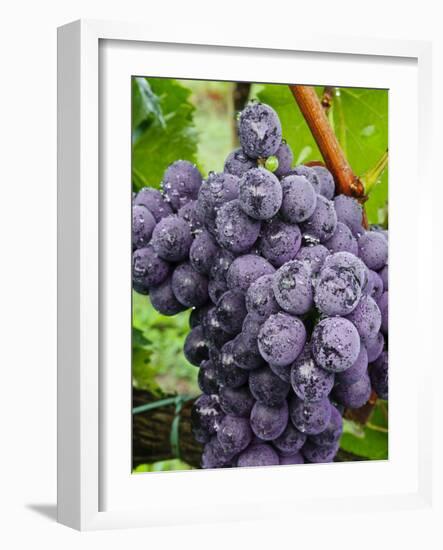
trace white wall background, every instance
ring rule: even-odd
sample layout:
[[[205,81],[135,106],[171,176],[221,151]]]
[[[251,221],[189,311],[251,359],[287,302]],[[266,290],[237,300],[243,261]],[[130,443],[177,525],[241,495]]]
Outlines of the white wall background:
[[[301,530],[312,533],[312,548],[388,548],[402,544],[403,548],[442,548],[441,530],[433,532],[430,514],[397,513],[388,518],[375,516],[368,521],[358,514],[348,519],[353,522],[362,522],[362,540],[346,541],[346,524],[333,517],[299,526],[295,517],[291,526],[273,523],[258,525],[244,524],[146,530],[78,534],[54,523],[56,487],[56,114],[56,27],[77,18],[131,20],[169,27],[185,24],[191,37],[195,28],[224,30],[227,36],[235,29],[255,37],[285,33],[296,36],[298,26],[312,26],[313,31],[331,34],[342,32],[349,35],[434,40],[434,112],[435,176],[443,184],[440,149],[442,120],[443,48],[442,18],[435,2],[428,0],[411,3],[381,0],[357,3],[340,0],[292,1],[261,2],[174,0],[165,2],[98,0],[33,1],[17,0],[3,5],[1,22],[0,147],[0,237],[1,241],[0,334],[0,546],[10,549],[32,547],[61,548],[94,548],[99,544],[111,548],[129,547],[134,548],[240,548],[297,547]],[[430,208],[438,209],[441,195],[430,199]],[[441,272],[433,274],[441,285]],[[441,434],[441,423],[434,430]]]

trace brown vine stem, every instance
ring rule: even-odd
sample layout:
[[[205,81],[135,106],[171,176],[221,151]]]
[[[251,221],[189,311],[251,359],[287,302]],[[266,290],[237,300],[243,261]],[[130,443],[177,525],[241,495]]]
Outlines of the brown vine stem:
[[[358,177],[354,174],[341,148],[337,138],[328,120],[323,107],[313,87],[302,85],[289,85],[290,89],[308,125],[324,159],[326,166],[334,176],[339,193],[354,197],[364,202],[364,188],[362,183]]]

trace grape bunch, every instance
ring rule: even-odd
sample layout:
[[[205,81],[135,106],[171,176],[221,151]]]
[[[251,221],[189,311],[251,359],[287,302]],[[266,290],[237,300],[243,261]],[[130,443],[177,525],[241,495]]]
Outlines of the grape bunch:
[[[338,451],[344,410],[363,407],[373,392],[382,399],[388,399],[388,232],[379,226],[364,229],[362,208],[355,198],[336,193],[334,178],[324,166],[293,166],[293,154],[283,137],[279,118],[271,106],[251,101],[237,118],[240,146],[227,157],[222,173],[210,173],[204,181],[197,167],[180,159],[169,166],[164,174],[161,191],[143,187],[133,198],[133,289],[150,297],[153,307],[164,315],[172,315],[191,307],[190,330],[183,349],[189,362],[199,368],[198,383],[202,393],[193,406],[192,426],[195,439],[203,445],[202,468],[331,462]]]

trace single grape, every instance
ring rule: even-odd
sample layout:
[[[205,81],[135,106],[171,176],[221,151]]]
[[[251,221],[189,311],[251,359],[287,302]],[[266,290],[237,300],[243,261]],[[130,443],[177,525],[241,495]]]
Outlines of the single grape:
[[[201,185],[196,206],[199,218],[211,234],[215,235],[216,231],[216,227],[215,222],[218,209],[225,203],[238,198],[239,186],[238,188],[239,177],[226,173],[210,173],[208,177]]]
[[[186,358],[190,363],[196,366],[200,366],[201,363],[209,358],[209,350],[208,343],[204,335],[203,327],[200,325],[190,331],[185,339],[183,351]]]
[[[156,224],[155,218],[147,208],[141,205],[135,205],[132,210],[132,244],[134,249],[143,248],[147,246],[151,238],[152,233]]]
[[[315,212],[317,205],[317,195],[310,181],[305,176],[289,175],[282,179],[281,184],[283,195],[281,207],[281,214],[284,220],[290,223],[299,223],[308,220]]]
[[[207,442],[211,437],[214,434],[218,431],[221,421],[224,417],[224,413],[221,409],[218,396],[214,395],[201,395],[195,402],[192,408],[191,415],[191,425],[194,437],[198,442],[203,443]]]
[[[157,256],[152,246],[148,245],[147,247],[136,250],[133,255],[132,270],[133,282],[141,285],[147,289],[151,287],[159,285],[165,281],[169,275],[170,269],[169,264]]]
[[[249,387],[252,394],[257,401],[271,407],[279,405],[286,399],[290,389],[290,385],[282,380],[276,375],[272,371],[269,367],[265,366],[251,372],[249,376]]]
[[[378,302],[378,306],[380,310],[381,316],[381,330],[385,336],[388,334],[388,305],[389,307],[388,298],[388,291],[387,291],[383,293]]]
[[[219,249],[212,258],[212,264],[210,268],[210,277],[218,282],[222,282],[226,283],[227,273],[230,266],[235,258],[234,254],[224,249]]]
[[[217,434],[218,441],[225,452],[233,455],[239,453],[248,447],[252,438],[252,434],[249,422],[249,419],[227,415],[226,415],[221,422]]]
[[[363,230],[362,225],[363,220],[362,213],[363,213],[362,208],[358,201],[352,197],[340,194],[334,198],[334,205],[338,221],[339,221],[347,225],[351,230],[354,236],[356,237],[360,236]]]
[[[218,468],[226,466],[231,464],[235,454],[224,451],[217,437],[213,436],[204,446],[201,464],[203,469],[207,469]]]
[[[219,249],[213,238],[207,230],[202,230],[194,239],[190,248],[189,255],[190,262],[193,268],[198,272],[207,275],[209,272],[213,262],[214,257],[217,253]]]
[[[326,167],[320,166],[312,166],[313,171],[314,171],[318,178],[320,186],[320,194],[331,201],[334,198],[335,192],[335,184],[334,179],[332,175]]]
[[[334,388],[334,396],[336,400],[347,408],[356,409],[361,407],[366,404],[371,394],[371,384],[369,376],[365,373],[362,377],[352,384],[337,384]]]
[[[272,442],[274,446],[278,451],[281,456],[290,456],[295,454],[302,448],[306,441],[307,436],[303,433],[293,426],[292,422],[288,422],[287,426],[283,433]]]
[[[338,442],[331,446],[320,446],[316,445],[310,441],[307,441],[302,451],[304,458],[311,463],[325,463],[332,462],[338,451],[339,447]]]
[[[254,404],[254,400],[249,390],[246,386],[235,388],[225,386],[220,389],[220,406],[225,413],[234,416],[249,418],[252,408]]]
[[[190,201],[197,199],[199,189],[202,183],[202,177],[196,166],[185,160],[178,160],[171,164],[166,170],[163,176],[162,185],[166,199],[171,205],[176,212],[184,205]]]
[[[187,308],[177,300],[173,292],[172,287],[171,277],[168,277],[164,282],[157,286],[151,288],[149,293],[152,306],[160,313],[167,316],[171,316],[185,310]]]
[[[216,236],[218,243],[233,253],[242,253],[246,252],[253,246],[259,235],[261,225],[259,221],[251,218],[244,211],[239,200],[235,199],[224,204],[219,208],[216,217]]]
[[[216,279],[210,279],[208,283],[208,291],[209,297],[213,304],[216,305],[221,297],[228,289],[227,285],[225,281],[220,281]]]
[[[203,323],[203,319],[204,317],[212,307],[210,303],[208,303],[201,307],[197,308],[193,308],[190,314],[189,321],[189,325],[191,329]]]
[[[260,277],[250,285],[246,293],[246,307],[248,314],[264,322],[270,315],[278,312],[280,308],[275,298],[273,288],[273,274],[268,274]],[[244,317],[240,319],[243,321]]]
[[[189,262],[185,262],[176,267],[172,275],[172,289],[177,300],[185,306],[188,307],[199,307],[205,304],[208,299],[208,282],[205,276],[195,271]]]
[[[286,456],[284,456],[280,455],[280,465],[289,465],[302,464],[305,462],[302,453],[299,452],[292,455]]]
[[[384,284],[382,279],[380,275],[376,272],[372,270],[368,270],[368,283],[364,290],[364,294],[371,296],[377,303],[383,293],[384,288]]]
[[[245,318],[243,322],[242,329],[242,338],[246,346],[253,349],[254,351],[258,351],[258,346],[257,342],[258,334],[261,328],[263,321],[249,314]]]
[[[388,280],[389,280],[388,275],[388,264],[387,264],[380,270],[379,274],[382,280],[383,284],[383,289],[387,291],[389,289]]]
[[[327,267],[326,262],[319,274],[318,278],[315,283],[314,294],[314,300],[317,307],[323,314],[331,316],[342,315],[348,315],[357,307],[361,297],[362,292],[360,284],[353,270],[345,267]]]
[[[240,177],[246,172],[251,169],[257,167],[257,162],[246,155],[241,148],[237,148],[229,154],[225,161],[224,167],[224,171],[233,175]]]
[[[344,371],[352,366],[355,362],[358,356],[360,349],[360,337],[355,327],[349,320],[339,317],[333,317],[324,319],[317,324],[313,332],[311,341],[312,345],[312,352],[315,362],[327,371],[336,373]]]
[[[382,322],[382,315],[376,302],[369,296],[363,295],[355,309],[346,318],[353,323],[357,330],[360,336],[363,340],[375,337],[379,330]]]
[[[246,214],[252,218],[258,220],[266,220],[272,218],[278,211],[282,203],[282,188],[279,180],[272,172],[260,167],[254,168],[245,173],[240,180],[239,185],[239,205]]]
[[[273,288],[276,300],[281,308],[290,313],[296,315],[300,315],[306,313],[311,309],[313,302],[313,295],[310,274],[303,263],[298,260],[293,260],[288,262],[278,269],[274,276],[273,283]]]
[[[328,239],[325,245],[331,253],[343,251],[349,252],[355,255],[358,255],[358,246],[357,242],[348,226],[341,222],[337,222],[336,230],[330,239]]]
[[[271,171],[273,171],[277,177],[283,177],[291,168],[293,161],[293,155],[292,151],[290,147],[287,143],[283,141],[280,145],[275,154],[275,156],[278,162],[278,165],[276,169]]]
[[[315,209],[312,215],[305,221],[301,225],[302,232],[312,239],[317,240],[321,243],[323,243],[332,237],[336,229],[337,223],[337,216],[334,207],[334,203],[321,195],[318,195]]]
[[[329,423],[332,412],[332,407],[328,398],[324,398],[320,401],[312,402],[307,402],[300,400],[297,396],[292,395],[289,401],[289,415],[294,426],[301,432],[308,435],[315,435],[320,433],[325,430]]]
[[[281,366],[288,365],[294,361],[302,350],[306,340],[306,330],[302,322],[297,318],[284,313],[277,313],[269,317],[260,330],[258,337],[258,345],[261,355],[267,362]]]
[[[191,230],[192,234],[199,232],[203,226],[203,221],[200,217],[200,213],[197,206],[197,200],[191,200],[179,209],[177,213],[178,217],[184,219],[188,224]]]
[[[321,194],[321,186],[319,177],[313,167],[311,167],[304,165],[298,165],[289,171],[287,175],[294,175],[306,177],[313,187],[316,194]]]
[[[302,400],[312,402],[321,400],[329,395],[334,385],[334,374],[326,371],[315,364],[309,345],[305,345],[304,349],[292,365],[290,377],[292,388],[297,396]]]
[[[246,343],[241,332],[234,340],[232,351],[235,363],[237,366],[248,371],[256,369],[264,365],[263,359],[261,355],[250,348]]]
[[[252,430],[257,437],[265,441],[270,441],[274,440],[282,434],[286,428],[288,421],[288,406],[286,400],[279,405],[274,407],[267,406],[259,402],[255,403],[251,412],[250,423]]]
[[[369,268],[376,271],[383,268],[387,261],[388,257],[388,244],[385,238],[380,233],[368,231],[361,236],[358,241],[359,252],[359,256],[368,267]]]
[[[368,354],[365,345],[361,344],[359,353],[356,360],[352,366],[346,370],[335,375],[335,379],[336,383],[343,384],[351,384],[355,382],[361,378],[367,371],[368,367]]]
[[[240,115],[238,129],[240,143],[244,152],[251,158],[268,157],[276,153],[281,143],[282,133],[281,125],[277,114],[270,106],[257,102],[248,104]]]
[[[236,334],[240,332],[242,328],[243,321],[246,316],[247,312],[245,304],[245,297],[243,293],[235,290],[229,290],[222,295],[217,302],[216,311],[216,315],[223,330],[230,334]]]
[[[152,246],[159,257],[167,261],[178,262],[187,259],[192,242],[192,235],[188,224],[181,218],[175,215],[171,215],[160,220],[153,231],[151,242]]]
[[[229,341],[222,346],[220,357],[220,363],[218,373],[219,381],[222,386],[226,386],[230,388],[239,388],[248,382],[248,371],[238,367],[234,359],[233,350],[234,341]]]
[[[323,266],[325,268],[333,268],[337,270],[347,269],[352,271],[357,279],[362,290],[363,291],[368,283],[368,269],[362,261],[354,255],[348,252],[343,251],[328,255],[325,259]]]
[[[326,247],[320,244],[310,246],[302,246],[297,254],[296,259],[300,261],[307,269],[312,276],[317,275],[324,263],[326,258],[330,253]]]
[[[226,278],[229,289],[237,289],[246,292],[250,285],[261,276],[266,274],[275,273],[275,268],[266,260],[259,256],[251,254],[249,254],[239,257],[234,260],[229,267]]]
[[[279,465],[279,459],[278,455],[270,445],[263,443],[260,444],[254,443],[239,455],[237,462],[237,467],[249,467],[266,466]]]
[[[301,246],[301,232],[297,225],[285,223],[277,218],[274,218],[267,223],[262,225],[262,230],[259,245],[260,254],[270,262],[273,266],[278,267],[295,258]]]
[[[384,339],[383,335],[380,331],[374,338],[365,339],[364,343],[367,350],[369,364],[370,363],[374,362],[379,356],[383,350],[384,346]]]
[[[147,208],[151,213],[157,223],[163,218],[168,216],[173,213],[171,206],[165,199],[160,191],[147,187],[143,187],[137,194],[133,204],[136,205],[141,205]]]
[[[277,156],[272,156],[268,157],[265,162],[265,169],[273,173],[277,170],[279,166],[279,162]]]
[[[336,406],[331,405],[331,416],[328,424],[326,428],[321,433],[309,436],[309,441],[316,445],[320,446],[331,447],[338,443],[340,439],[343,429],[343,421],[342,416]]]
[[[387,400],[388,398],[388,351],[383,351],[377,359],[371,366],[369,373],[372,386],[379,398]]]
[[[205,394],[209,395],[214,394],[218,392],[218,376],[217,370],[212,361],[206,360],[201,363],[198,374],[198,385],[201,391]]]
[[[202,324],[205,336],[209,343],[221,347],[225,343],[231,339],[231,335],[222,329],[219,321],[217,316],[215,306],[214,308],[209,309],[203,319]]]

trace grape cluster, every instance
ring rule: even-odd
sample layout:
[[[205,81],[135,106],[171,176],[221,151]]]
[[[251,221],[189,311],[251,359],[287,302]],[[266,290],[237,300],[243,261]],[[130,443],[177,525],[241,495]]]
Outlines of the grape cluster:
[[[203,394],[196,400],[192,414],[193,434],[203,446],[202,468],[330,462],[336,457],[342,431],[344,410],[363,407],[373,391],[382,399],[388,399],[388,232],[377,226],[364,229],[361,205],[354,198],[336,194],[333,176],[324,166],[293,166],[292,151],[282,139],[282,128],[276,112],[267,105],[252,101],[239,115],[238,128],[241,147],[229,154],[222,173],[210,173],[204,181],[196,166],[184,160],[175,161],[165,172],[161,191],[144,187],[133,198],[133,286],[136,291],[150,296],[151,303],[161,314],[172,315],[191,307],[190,328],[183,351],[188,361],[199,368],[198,382]]]

